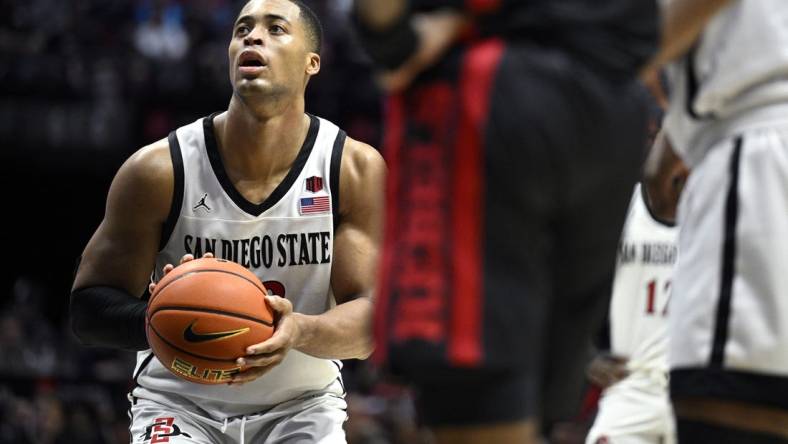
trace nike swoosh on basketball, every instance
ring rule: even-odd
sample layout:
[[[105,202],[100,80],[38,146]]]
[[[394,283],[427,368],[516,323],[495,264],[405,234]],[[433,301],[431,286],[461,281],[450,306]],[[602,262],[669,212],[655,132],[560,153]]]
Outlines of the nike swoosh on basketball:
[[[198,333],[193,330],[193,327],[197,321],[193,321],[184,331],[183,336],[186,341],[194,343],[206,342],[211,341],[229,338],[229,337],[236,336],[248,332],[251,328],[244,328],[222,332],[204,333]]]

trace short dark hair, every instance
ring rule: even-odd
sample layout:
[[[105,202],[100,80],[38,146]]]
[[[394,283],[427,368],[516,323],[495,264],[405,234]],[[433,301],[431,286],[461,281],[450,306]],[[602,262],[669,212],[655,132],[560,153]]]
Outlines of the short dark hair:
[[[322,25],[319,19],[313,10],[303,2],[300,0],[287,0],[299,7],[299,15],[305,26],[307,37],[310,42],[311,50],[319,55],[322,49],[323,35]],[[244,7],[253,0],[248,0],[242,8]]]
[[[300,0],[288,0],[299,8],[301,18],[305,25],[308,37],[310,41],[312,51],[320,55],[322,49],[323,35],[322,25],[316,13],[308,6]]]

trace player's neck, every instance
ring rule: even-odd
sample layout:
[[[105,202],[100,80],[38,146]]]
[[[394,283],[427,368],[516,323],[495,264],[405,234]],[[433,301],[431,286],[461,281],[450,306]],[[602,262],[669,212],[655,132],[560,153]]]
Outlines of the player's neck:
[[[217,117],[215,122],[220,151],[228,173],[250,180],[263,180],[277,175],[288,169],[294,160],[306,136],[309,126],[309,119],[304,112],[303,98],[282,109],[274,110],[252,109],[234,96],[227,112]]]

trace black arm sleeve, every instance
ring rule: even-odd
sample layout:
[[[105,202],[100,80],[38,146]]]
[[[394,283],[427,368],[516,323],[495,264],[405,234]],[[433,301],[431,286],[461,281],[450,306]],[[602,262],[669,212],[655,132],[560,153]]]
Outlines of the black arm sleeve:
[[[72,330],[84,345],[126,349],[127,350],[144,350],[149,348],[145,332],[145,319],[147,304],[144,300],[139,299],[120,289],[104,286],[95,286],[74,290],[71,295],[70,304],[70,313]]]

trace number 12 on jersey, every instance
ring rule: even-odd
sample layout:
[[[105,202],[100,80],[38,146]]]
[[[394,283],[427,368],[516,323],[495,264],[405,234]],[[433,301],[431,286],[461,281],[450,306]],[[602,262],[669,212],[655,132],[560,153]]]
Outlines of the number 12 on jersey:
[[[653,279],[648,282],[647,286],[646,315],[653,315],[659,311],[660,316],[666,316],[671,293],[671,280],[664,281],[664,285],[659,286],[656,279]],[[658,310],[657,304],[661,302],[661,310]]]

